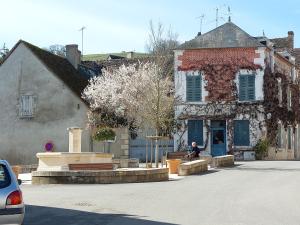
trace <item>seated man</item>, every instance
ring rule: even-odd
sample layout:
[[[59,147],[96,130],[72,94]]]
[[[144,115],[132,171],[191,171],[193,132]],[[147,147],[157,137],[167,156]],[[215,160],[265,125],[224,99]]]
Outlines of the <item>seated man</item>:
[[[190,160],[194,158],[198,158],[201,150],[198,147],[196,142],[192,142],[192,152],[186,156],[188,157],[186,158],[190,159]]]

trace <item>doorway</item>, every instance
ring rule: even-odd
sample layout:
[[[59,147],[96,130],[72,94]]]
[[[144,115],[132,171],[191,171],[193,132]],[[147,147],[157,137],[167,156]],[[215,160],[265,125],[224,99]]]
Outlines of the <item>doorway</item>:
[[[218,156],[226,155],[226,121],[220,120],[214,120],[216,121],[211,121],[211,154],[213,157]]]

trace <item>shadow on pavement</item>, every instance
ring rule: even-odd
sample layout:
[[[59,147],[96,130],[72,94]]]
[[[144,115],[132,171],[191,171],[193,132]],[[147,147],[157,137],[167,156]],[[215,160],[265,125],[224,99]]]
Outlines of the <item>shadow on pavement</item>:
[[[175,224],[146,220],[138,218],[132,215],[122,214],[103,214],[84,211],[68,209],[60,208],[49,207],[30,205],[26,205],[26,210],[24,222],[24,225],[86,225],[146,225],[175,225]]]
[[[215,173],[220,172],[220,169],[214,168],[210,168],[212,169],[207,170],[209,171],[203,172],[199,174],[191,175],[194,176],[202,176],[211,174]]]

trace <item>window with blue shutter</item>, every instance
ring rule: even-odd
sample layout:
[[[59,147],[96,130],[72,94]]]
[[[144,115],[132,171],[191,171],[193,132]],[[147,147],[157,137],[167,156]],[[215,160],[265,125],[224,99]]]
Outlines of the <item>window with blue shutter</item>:
[[[234,123],[234,145],[237,146],[249,146],[250,144],[250,139],[249,124],[249,120],[235,120]]]
[[[203,145],[203,120],[188,120],[188,145],[191,146],[192,142],[196,142],[199,146]]]
[[[187,75],[186,78],[186,101],[191,102],[200,102],[202,98],[201,80],[201,76],[199,75],[191,76],[193,75]]]
[[[251,74],[252,75],[240,75],[239,78],[239,100],[242,101],[251,101],[255,100],[255,75]]]

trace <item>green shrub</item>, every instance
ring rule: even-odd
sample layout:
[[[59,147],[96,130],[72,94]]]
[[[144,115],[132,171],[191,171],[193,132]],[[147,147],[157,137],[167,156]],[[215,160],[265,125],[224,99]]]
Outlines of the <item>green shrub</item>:
[[[267,156],[268,152],[269,145],[270,145],[269,141],[266,139],[260,139],[257,143],[254,148],[255,152],[256,159],[260,160]]]
[[[113,129],[106,127],[102,127],[100,128],[94,133],[93,138],[93,139],[97,141],[101,141],[114,140],[116,135],[116,134]]]

